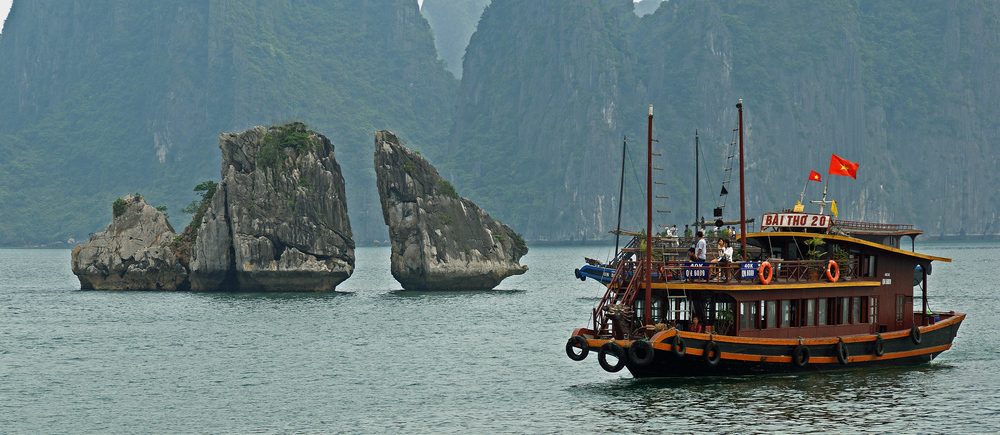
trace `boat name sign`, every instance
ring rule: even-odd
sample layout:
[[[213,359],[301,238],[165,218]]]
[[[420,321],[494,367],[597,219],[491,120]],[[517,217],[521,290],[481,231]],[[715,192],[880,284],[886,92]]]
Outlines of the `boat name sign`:
[[[796,228],[811,228],[828,229],[832,223],[831,217],[827,215],[804,213],[768,213],[763,216],[762,230],[773,227]]]

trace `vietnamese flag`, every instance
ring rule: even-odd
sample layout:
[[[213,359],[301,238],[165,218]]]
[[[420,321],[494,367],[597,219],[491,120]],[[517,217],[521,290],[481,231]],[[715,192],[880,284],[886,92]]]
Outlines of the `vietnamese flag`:
[[[811,181],[815,181],[820,182],[822,181],[820,173],[811,170],[809,177],[810,182]]]
[[[831,162],[829,172],[829,174],[838,175],[849,176],[856,179],[856,175],[859,164],[848,161],[839,157],[834,154],[832,154]]]

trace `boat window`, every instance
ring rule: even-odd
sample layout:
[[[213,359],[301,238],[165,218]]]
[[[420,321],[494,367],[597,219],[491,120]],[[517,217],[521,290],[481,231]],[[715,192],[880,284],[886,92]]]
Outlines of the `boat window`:
[[[716,302],[715,307],[715,313],[714,324],[716,329],[716,333],[727,335],[734,331],[731,330],[735,324],[734,312],[735,304],[732,302]]]
[[[852,323],[864,323],[864,319],[862,317],[862,297],[854,297],[852,302]]]
[[[905,295],[896,295],[896,305],[895,309],[896,315],[896,322],[903,322],[903,314],[905,299]]]
[[[777,325],[777,304],[775,300],[766,301],[766,311],[765,309],[766,327],[769,328],[775,328]]]
[[[878,298],[875,296],[871,296],[869,299],[869,323],[873,324],[877,323],[878,305]]]
[[[863,276],[868,277],[873,277],[877,276],[876,271],[876,257],[872,255],[867,255],[863,257]]]
[[[651,308],[651,316],[655,324],[656,319],[662,319],[662,312],[661,308],[662,304],[662,299],[658,298],[653,298]]]
[[[805,320],[802,324],[806,326],[814,326],[815,322],[815,311],[816,299],[808,299],[805,306],[804,315]]]
[[[789,300],[781,300],[781,308],[782,312],[781,319],[781,327],[790,327],[791,325],[790,319],[791,313],[790,305],[791,305]]]
[[[840,297],[838,305],[838,312],[840,315],[839,324],[848,324],[850,319],[849,318],[850,311],[849,310],[850,302],[850,298],[846,297]]]
[[[825,297],[818,300],[817,316],[818,326],[827,325],[828,321],[828,301]]]
[[[753,329],[757,328],[758,316],[757,309],[759,301],[753,301],[751,302],[742,302],[740,305],[740,329]]]
[[[634,302],[634,319],[633,321],[636,326],[641,326],[644,319],[644,300],[640,299],[636,299]]]

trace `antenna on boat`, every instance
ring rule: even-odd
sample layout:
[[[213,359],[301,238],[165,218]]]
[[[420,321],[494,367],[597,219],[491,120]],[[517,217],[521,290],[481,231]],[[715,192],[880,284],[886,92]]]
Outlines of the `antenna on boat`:
[[[746,233],[745,200],[744,167],[744,153],[743,130],[743,108],[742,99],[741,98],[736,106],[739,112],[739,145],[740,183],[740,231],[741,235],[740,246],[743,253],[742,257],[746,262]]]
[[[647,168],[647,227],[646,231],[645,264],[645,296],[644,313],[643,317],[645,326],[651,324],[652,297],[651,292],[652,252],[652,164],[653,106],[651,103],[649,107],[648,124]]]

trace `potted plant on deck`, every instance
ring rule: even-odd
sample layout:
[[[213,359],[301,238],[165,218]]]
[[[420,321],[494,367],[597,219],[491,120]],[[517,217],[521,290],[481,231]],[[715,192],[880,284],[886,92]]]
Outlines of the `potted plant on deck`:
[[[825,241],[819,237],[814,237],[805,241],[805,243],[809,249],[806,254],[810,261],[820,260],[820,257],[826,255],[826,252],[819,249],[820,246],[825,245]],[[821,264],[817,264],[815,267],[811,267],[809,271],[810,279],[814,281],[818,280],[820,272],[826,270],[825,265]]]

